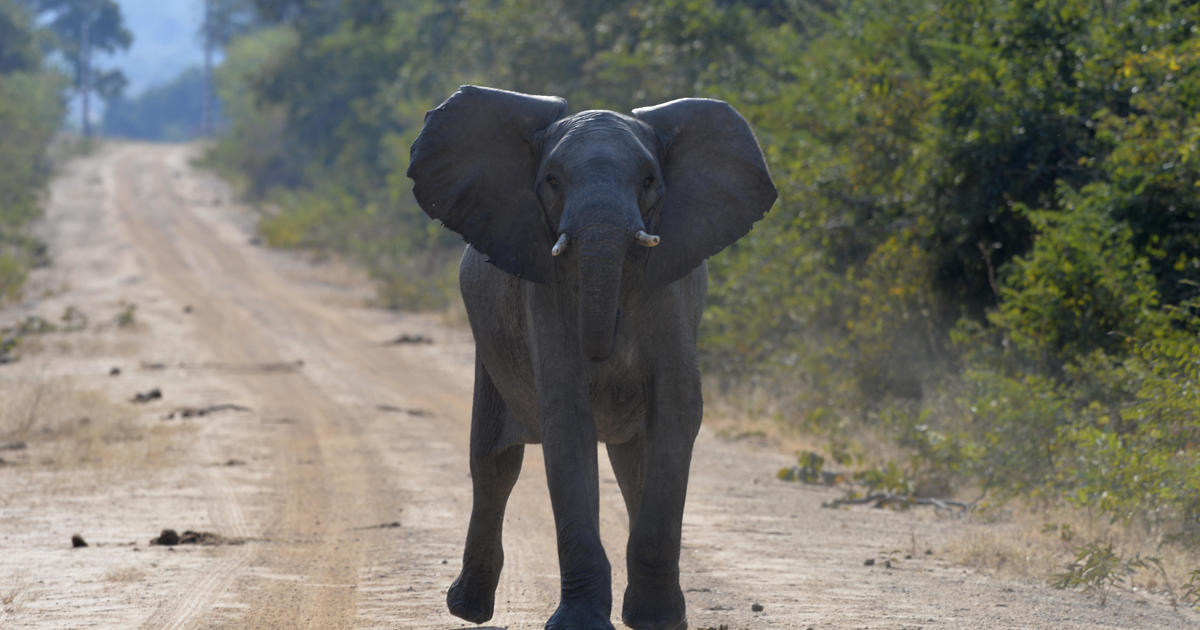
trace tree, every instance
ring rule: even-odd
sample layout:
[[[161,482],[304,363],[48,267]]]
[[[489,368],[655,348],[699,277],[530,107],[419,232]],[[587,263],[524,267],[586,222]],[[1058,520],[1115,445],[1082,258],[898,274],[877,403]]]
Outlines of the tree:
[[[42,61],[42,34],[35,28],[31,12],[17,0],[0,0],[0,302],[18,295],[30,267],[46,260],[46,249],[30,232],[29,227],[39,214],[39,191],[51,172],[46,149],[62,121],[64,77],[56,72],[44,70]]]
[[[0,74],[36,69],[40,65],[41,57],[37,44],[37,38],[31,26],[31,21],[24,8],[14,2],[0,1]]]
[[[213,131],[213,54],[218,47],[223,48],[234,38],[257,28],[258,24],[257,12],[250,0],[202,0],[204,4],[204,21],[199,31],[199,35],[204,49],[204,73],[201,120],[201,134],[208,137]]]
[[[116,69],[105,70],[94,68],[92,60],[96,50],[110,53],[130,47],[133,35],[125,28],[120,8],[114,0],[31,0],[30,5],[40,14],[50,14],[48,27],[56,36],[55,48],[66,59],[70,74],[82,100],[81,125],[84,135],[91,136],[90,113],[90,96],[94,92],[106,101],[122,93],[127,81],[123,73]]]

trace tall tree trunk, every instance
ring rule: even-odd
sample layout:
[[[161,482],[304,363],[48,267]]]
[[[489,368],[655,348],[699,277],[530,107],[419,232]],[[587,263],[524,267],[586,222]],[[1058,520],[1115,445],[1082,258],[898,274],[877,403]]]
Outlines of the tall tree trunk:
[[[213,93],[212,84],[213,78],[212,74],[213,36],[212,30],[213,26],[212,21],[213,17],[212,0],[204,0],[204,32],[203,36],[204,44],[204,77],[203,81],[201,135],[207,137],[212,136],[212,107]]]
[[[79,55],[80,73],[80,88],[82,101],[81,114],[81,129],[85,137],[91,137],[92,133],[90,119],[91,68],[90,59],[90,28],[93,15],[89,4],[81,24],[81,38]]]

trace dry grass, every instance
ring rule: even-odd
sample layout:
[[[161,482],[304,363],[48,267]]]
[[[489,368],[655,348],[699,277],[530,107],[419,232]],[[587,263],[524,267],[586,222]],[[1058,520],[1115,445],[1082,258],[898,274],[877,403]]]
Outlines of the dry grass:
[[[7,403],[0,407],[0,440],[8,441],[29,439],[40,421],[47,414],[56,413],[56,400],[64,390],[61,384],[62,379],[51,379],[40,375],[30,380],[24,379],[0,385]]]
[[[795,413],[778,395],[758,388],[746,387],[734,392],[719,392],[720,388],[711,382],[704,382],[705,399],[704,426],[713,431],[717,437],[730,441],[748,441],[787,452],[818,451],[822,449],[825,440],[801,430],[794,417]]]
[[[147,576],[147,572],[141,568],[137,567],[124,567],[126,568],[114,569],[107,572],[102,579],[108,582],[123,583],[138,582]]]
[[[814,452],[825,457],[825,470],[840,473],[885,465],[888,461],[904,462],[908,454],[894,442],[886,439],[882,433],[860,425],[845,426],[834,435],[812,430],[805,420],[803,411],[796,402],[796,397],[767,387],[742,386],[734,390],[722,390],[711,378],[704,381],[705,401],[704,425],[722,439],[733,441],[747,441],[788,453]],[[967,490],[947,497],[940,489],[933,493],[939,498],[971,500],[978,496]],[[847,463],[841,464],[834,461],[834,451],[847,458]]]
[[[960,537],[947,547],[947,556],[957,563],[1005,578],[1049,582],[1075,558],[1076,550],[1089,543],[1098,541],[1111,545],[1115,552],[1124,559],[1157,558],[1162,569],[1138,569],[1125,586],[1131,590],[1157,592],[1174,599],[1179,597],[1190,572],[1200,567],[1200,551],[1167,544],[1141,526],[1116,524],[1077,509],[1047,509],[1013,502],[1001,512],[975,516],[970,526],[963,529]]]
[[[450,299],[445,307],[433,313],[434,317],[442,324],[451,327],[465,328],[469,326],[467,314],[461,298],[456,294]]]
[[[142,342],[138,335],[137,331],[149,328],[146,324],[139,322],[133,326],[133,330],[121,330],[121,334],[84,334],[72,336],[68,344],[62,345],[56,349],[61,355],[76,358],[86,358],[111,359],[115,364],[121,361],[114,357],[128,357],[137,355]]]
[[[1061,565],[1069,555],[1069,549],[1054,538],[1041,532],[1042,525],[1035,522],[1029,513],[1006,523],[981,523],[963,529],[959,538],[951,543],[945,552],[956,563],[982,570],[995,575],[1013,579],[1046,581]]]
[[[163,425],[155,419],[144,417],[143,411],[121,403],[115,403],[103,392],[79,388],[72,377],[46,377],[0,384],[0,397],[12,402],[0,408],[0,441],[22,441],[27,443],[28,463],[43,466],[69,468],[86,467],[113,470],[133,470],[164,463],[171,441],[179,432],[193,430],[183,425]]]
[[[25,575],[14,575],[6,578],[4,583],[0,583],[0,614],[0,621],[4,620],[4,615],[14,615],[20,611],[22,605],[31,599],[29,591],[31,583]]]

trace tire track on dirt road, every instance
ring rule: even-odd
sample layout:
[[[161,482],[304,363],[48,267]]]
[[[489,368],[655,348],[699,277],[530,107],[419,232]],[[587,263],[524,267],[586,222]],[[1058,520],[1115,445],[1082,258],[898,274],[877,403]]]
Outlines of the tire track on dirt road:
[[[219,595],[238,581],[253,601],[244,624],[248,627],[345,627],[352,614],[356,545],[339,534],[339,518],[366,503],[368,473],[353,443],[325,437],[334,432],[344,432],[342,411],[302,374],[250,375],[237,379],[256,409],[294,419],[275,458],[273,498],[278,503],[270,522],[259,524],[258,536],[273,542],[236,547],[206,574],[181,588],[178,602],[168,602],[148,621],[148,627],[188,627],[204,615]],[[251,295],[264,289],[263,278],[233,249],[211,239],[209,232],[192,220],[191,209],[170,186],[181,180],[169,174],[170,152],[147,151],[142,146],[122,149],[113,157],[117,190],[117,212],[158,286],[178,304],[196,305],[193,319],[207,351],[215,361],[247,365],[278,360],[287,351],[262,324],[258,313],[227,297]],[[213,472],[215,514],[231,536],[248,534],[234,495],[219,483],[220,472]],[[247,578],[245,565],[251,574],[281,576],[285,579]],[[336,461],[337,475],[327,469]]]
[[[253,557],[254,550],[245,546],[236,548],[219,560],[195,581],[176,591],[177,595],[164,602],[141,626],[145,629],[175,630],[190,626],[197,616],[205,612],[228,583]],[[156,191],[144,172],[135,178],[130,177],[130,172],[121,169],[130,149],[118,151],[107,163],[101,176],[109,193],[104,202],[105,211],[116,213],[126,229],[130,229],[130,215],[134,208],[144,205]],[[219,469],[207,470],[203,480],[204,493],[207,497],[208,513],[211,526],[224,536],[246,538],[250,533],[245,517],[231,485]],[[205,439],[199,439],[196,446],[205,459],[214,460],[212,447]]]

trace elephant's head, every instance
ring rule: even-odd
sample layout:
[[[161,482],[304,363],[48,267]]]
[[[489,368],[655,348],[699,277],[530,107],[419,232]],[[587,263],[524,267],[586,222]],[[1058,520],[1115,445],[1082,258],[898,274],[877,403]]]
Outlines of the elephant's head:
[[[649,285],[665,285],[677,280],[747,232],[775,201],[776,193],[758,145],[746,121],[726,102],[704,99],[683,99],[634,111],[632,117],[608,111],[587,111],[564,117],[567,102],[557,97],[536,96],[466,85],[426,116],[425,126],[413,146],[408,174],[414,181],[414,194],[424,211],[458,233],[500,269],[535,283],[555,282],[557,264],[578,266],[580,340],[585,354],[596,361],[607,357],[612,349],[622,273],[626,265],[637,265]]]

